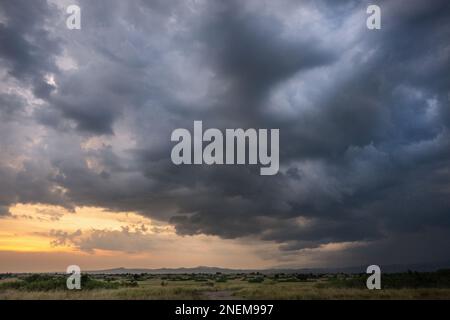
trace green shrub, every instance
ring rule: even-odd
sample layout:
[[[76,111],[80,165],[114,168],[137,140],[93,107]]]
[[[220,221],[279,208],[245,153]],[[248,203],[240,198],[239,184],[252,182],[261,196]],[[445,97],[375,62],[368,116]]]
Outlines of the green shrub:
[[[0,290],[13,289],[25,291],[45,291],[68,290],[66,284],[67,278],[63,275],[34,274],[15,281],[4,282],[0,284]],[[106,289],[116,289],[122,287],[135,287],[139,285],[136,281],[126,281],[118,282],[97,280],[84,273],[81,278],[81,290]]]
[[[250,283],[261,283],[265,280],[264,279],[263,277],[253,277],[255,278],[250,278],[247,280],[249,284]]]

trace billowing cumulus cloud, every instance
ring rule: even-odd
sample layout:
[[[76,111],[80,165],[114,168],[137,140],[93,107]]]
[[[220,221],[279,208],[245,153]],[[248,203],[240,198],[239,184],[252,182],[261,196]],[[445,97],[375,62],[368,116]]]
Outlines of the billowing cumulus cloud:
[[[374,31],[366,29],[366,1],[127,1],[78,1],[82,11],[82,30],[68,30],[65,26],[65,7],[59,3],[40,1],[2,1],[0,7],[0,149],[0,215],[8,214],[8,207],[16,203],[56,204],[72,210],[75,206],[97,206],[119,211],[131,211],[172,224],[180,235],[207,234],[229,239],[246,237],[278,243],[280,261],[319,251],[318,260],[331,263],[340,259],[326,247],[334,244],[348,264],[369,260],[395,262],[395,252],[402,252],[411,261],[449,259],[448,250],[433,250],[441,245],[448,249],[450,222],[450,113],[449,104],[450,10],[448,1],[378,1],[382,11],[382,29]],[[280,172],[274,176],[260,176],[254,166],[174,166],[170,158],[170,133],[177,128],[192,128],[193,120],[202,120],[205,127],[224,128],[280,128]],[[78,246],[83,249],[115,247],[126,234],[113,234],[97,231]],[[431,257],[415,252],[414,245],[434,253]],[[140,249],[147,239],[138,237],[135,243]],[[63,234],[56,238],[64,241],[71,235]],[[443,235],[440,244],[432,233]]]

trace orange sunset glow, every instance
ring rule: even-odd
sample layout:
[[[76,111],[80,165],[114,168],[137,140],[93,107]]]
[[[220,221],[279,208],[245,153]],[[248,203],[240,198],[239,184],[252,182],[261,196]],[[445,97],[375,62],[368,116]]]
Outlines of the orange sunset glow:
[[[151,268],[187,266],[197,266],[206,263],[230,267],[237,267],[227,256],[231,255],[240,261],[244,261],[249,268],[258,268],[262,266],[270,265],[272,261],[259,259],[253,247],[247,247],[236,241],[230,240],[222,240],[218,237],[202,235],[179,237],[172,226],[158,222],[131,212],[109,212],[100,208],[88,207],[76,208],[73,212],[57,206],[17,204],[10,209],[11,215],[0,219],[0,272],[63,271],[69,264],[77,264],[86,270],[91,270],[118,267],[146,267]]]

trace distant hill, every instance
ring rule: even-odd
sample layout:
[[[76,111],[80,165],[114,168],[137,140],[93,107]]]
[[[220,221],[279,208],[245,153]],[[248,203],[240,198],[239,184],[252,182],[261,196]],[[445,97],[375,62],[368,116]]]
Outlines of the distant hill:
[[[118,268],[102,270],[88,271],[86,272],[93,274],[139,274],[143,273],[154,274],[207,274],[224,273],[222,274],[243,273],[248,273],[257,272],[265,274],[278,273],[311,273],[315,274],[336,273],[365,273],[367,266],[359,266],[339,268],[282,268],[260,269],[232,269],[216,267],[202,266],[190,268],[161,268],[157,269],[135,268]],[[423,272],[430,272],[442,269],[450,269],[450,262],[435,264],[385,265],[386,266],[380,265],[382,272],[387,273],[404,272],[409,270]]]
[[[200,267],[186,268],[160,268],[156,269],[136,268],[118,268],[102,270],[88,271],[88,273],[95,274],[139,274],[143,273],[156,274],[171,274],[202,273],[207,274],[224,273],[247,273],[261,271],[261,270],[228,269],[226,268],[215,267],[199,266]]]

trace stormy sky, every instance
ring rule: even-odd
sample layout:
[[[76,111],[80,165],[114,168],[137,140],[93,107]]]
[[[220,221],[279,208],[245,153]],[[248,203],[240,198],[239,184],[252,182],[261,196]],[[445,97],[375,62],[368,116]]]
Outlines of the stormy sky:
[[[78,207],[96,207],[119,212],[132,212],[173,226],[179,236],[206,235],[276,245],[277,251],[258,251],[261,256],[274,258],[280,264],[296,264],[305,253],[317,252],[317,261],[331,266],[364,263],[437,262],[450,260],[450,5],[448,0],[342,1],[281,1],[131,0],[62,1],[28,0],[0,0],[0,217],[11,216],[10,208],[18,204],[44,204],[62,207],[72,213]],[[256,166],[175,166],[170,159],[171,132],[178,127],[192,129],[194,120],[202,120],[204,128],[280,128],[280,172],[274,176],[260,176]],[[77,3],[81,9],[81,31],[66,28],[66,6]],[[375,3],[381,7],[381,30],[368,30],[366,7]],[[340,250],[326,250],[332,245]]]

